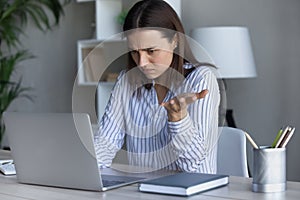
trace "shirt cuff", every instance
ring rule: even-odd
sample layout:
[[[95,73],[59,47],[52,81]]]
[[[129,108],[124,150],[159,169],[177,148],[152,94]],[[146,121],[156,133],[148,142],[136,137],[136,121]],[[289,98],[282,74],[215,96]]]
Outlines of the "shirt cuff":
[[[169,132],[173,135],[175,135],[179,133],[183,133],[187,131],[189,128],[193,126],[193,123],[189,115],[190,114],[186,114],[188,115],[181,120],[176,122],[170,122],[170,121],[168,122]]]

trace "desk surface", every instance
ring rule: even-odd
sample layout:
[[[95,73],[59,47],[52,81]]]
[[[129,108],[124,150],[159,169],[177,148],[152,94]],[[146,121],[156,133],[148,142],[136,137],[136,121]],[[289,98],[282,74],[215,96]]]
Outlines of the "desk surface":
[[[147,200],[154,199],[165,200],[170,199],[170,196],[166,195],[143,193],[139,192],[137,188],[137,184],[134,184],[104,192],[96,192],[77,190],[40,186],[23,184],[17,183],[16,176],[4,176],[0,173],[0,200],[20,200],[24,199],[37,200],[50,200],[54,199],[56,200],[60,199],[62,200],[66,199],[79,200],[136,200],[140,199]],[[252,179],[240,177],[230,177],[228,186],[216,189],[192,196],[187,199],[192,200],[197,199],[202,200],[234,199],[261,200],[259,199],[275,200],[282,200],[287,199],[296,200],[300,199],[300,182],[287,182],[287,189],[285,192],[273,193],[255,193],[251,191],[251,185]],[[0,151],[0,158],[2,159],[9,158],[9,154],[6,154]],[[172,199],[186,199],[183,197],[172,196]]]

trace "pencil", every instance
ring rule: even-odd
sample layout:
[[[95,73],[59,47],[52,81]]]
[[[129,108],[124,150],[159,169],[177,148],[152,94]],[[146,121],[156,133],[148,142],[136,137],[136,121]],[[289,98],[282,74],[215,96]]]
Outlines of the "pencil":
[[[295,127],[289,132],[288,132],[282,142],[280,143],[279,148],[285,148],[287,144],[291,138],[294,133],[295,129]]]
[[[291,131],[291,127],[289,126],[287,126],[281,135],[276,144],[274,148],[279,148],[280,144],[283,140],[286,134]]]
[[[257,145],[248,133],[244,131],[245,134],[247,138],[251,144],[255,149],[259,149],[259,147]]]
[[[275,142],[273,142],[271,147],[274,148],[275,148],[275,146],[277,143],[280,137],[283,132],[283,128],[281,128],[276,136],[275,140],[273,141]]]

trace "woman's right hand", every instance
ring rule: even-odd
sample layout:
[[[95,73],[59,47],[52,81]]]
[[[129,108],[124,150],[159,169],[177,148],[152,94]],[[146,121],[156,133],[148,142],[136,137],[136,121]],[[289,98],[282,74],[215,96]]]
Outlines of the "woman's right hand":
[[[188,105],[193,103],[198,100],[203,98],[208,94],[208,90],[206,89],[204,90],[203,90],[199,93],[187,93],[181,94],[173,98],[167,102],[160,103],[162,107],[163,105],[166,109],[168,114],[168,120],[172,122],[174,122],[182,120],[187,114],[187,109]]]

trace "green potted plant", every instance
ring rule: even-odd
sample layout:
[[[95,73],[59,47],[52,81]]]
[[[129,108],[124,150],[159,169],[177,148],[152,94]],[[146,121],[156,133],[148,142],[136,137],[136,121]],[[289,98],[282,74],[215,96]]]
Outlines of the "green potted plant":
[[[36,27],[42,31],[52,30],[51,29],[53,25],[58,25],[61,18],[64,13],[63,7],[67,4],[71,2],[71,0],[0,0],[0,146],[5,131],[5,127],[2,120],[3,113],[16,98],[21,97],[25,97],[31,99],[31,97],[26,93],[30,88],[22,86],[22,77],[18,80],[14,81],[11,78],[12,74],[20,62],[27,59],[33,58],[29,51],[22,49],[22,45],[19,36],[24,34],[23,29],[27,24],[28,20],[31,19]],[[53,22],[50,21],[54,18]]]

